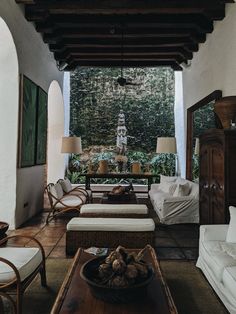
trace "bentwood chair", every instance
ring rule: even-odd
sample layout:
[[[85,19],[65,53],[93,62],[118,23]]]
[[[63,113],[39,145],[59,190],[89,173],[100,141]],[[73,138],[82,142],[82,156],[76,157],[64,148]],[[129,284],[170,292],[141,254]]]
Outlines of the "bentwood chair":
[[[51,209],[47,217],[46,222],[47,223],[54,218],[56,218],[58,215],[63,214],[70,211],[74,211],[75,210],[79,212],[80,211],[80,207],[87,202],[87,198],[86,195],[82,194],[64,194],[63,190],[60,183],[59,182],[55,184],[51,183],[47,185],[46,190],[49,200],[51,208]]]
[[[5,238],[0,241],[0,295],[8,300],[12,304],[15,313],[20,314],[22,313],[22,303],[23,295],[25,290],[30,284],[37,274],[40,274],[41,278],[41,286],[47,286],[46,280],[45,259],[45,253],[43,248],[39,241],[31,237],[27,236],[10,236]],[[11,239],[23,238],[27,238],[35,243],[37,247],[18,247],[12,247],[6,246],[7,241]],[[13,294],[16,294],[15,298],[13,298]]]

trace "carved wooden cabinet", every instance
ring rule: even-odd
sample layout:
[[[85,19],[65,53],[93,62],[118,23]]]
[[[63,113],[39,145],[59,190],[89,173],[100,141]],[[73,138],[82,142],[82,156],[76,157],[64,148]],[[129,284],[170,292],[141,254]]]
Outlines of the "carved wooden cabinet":
[[[200,224],[221,224],[229,222],[229,211],[228,209],[230,205],[236,205],[236,130],[214,129],[210,129],[200,136],[200,152],[199,167],[200,173],[199,177],[200,201]]]

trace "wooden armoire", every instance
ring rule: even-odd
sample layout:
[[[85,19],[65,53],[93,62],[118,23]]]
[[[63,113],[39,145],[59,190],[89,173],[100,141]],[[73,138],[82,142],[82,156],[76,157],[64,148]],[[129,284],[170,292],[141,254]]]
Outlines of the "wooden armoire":
[[[199,176],[200,218],[200,224],[223,224],[229,222],[229,206],[232,205],[236,206],[236,130],[224,129],[209,129],[200,136]]]

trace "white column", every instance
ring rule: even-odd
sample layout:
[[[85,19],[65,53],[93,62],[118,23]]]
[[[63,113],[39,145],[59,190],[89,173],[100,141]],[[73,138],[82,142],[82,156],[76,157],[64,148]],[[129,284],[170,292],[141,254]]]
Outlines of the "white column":
[[[177,157],[178,165],[178,173],[182,176],[180,177],[185,177],[186,175],[186,135],[185,114],[183,100],[183,91],[182,76],[182,72],[175,72],[175,104],[174,108],[175,124],[175,135],[177,143],[177,153],[178,159]]]

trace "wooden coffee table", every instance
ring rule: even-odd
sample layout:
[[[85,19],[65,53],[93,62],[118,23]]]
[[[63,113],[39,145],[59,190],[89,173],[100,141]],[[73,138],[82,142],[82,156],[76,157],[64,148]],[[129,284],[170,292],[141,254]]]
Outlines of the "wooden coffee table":
[[[178,313],[172,298],[168,287],[162,275],[159,264],[154,249],[150,247],[146,256],[146,260],[152,264],[155,272],[155,277],[148,287],[147,294],[142,300],[138,300],[134,302],[125,304],[113,304],[104,302],[93,297],[86,282],[80,277],[80,269],[83,264],[94,256],[84,252],[80,247],[75,256],[71,267],[62,285],[50,314],[56,314],[60,313],[67,314],[113,314],[119,313],[126,314],[130,313],[135,314],[176,314]]]
[[[128,200],[126,199],[127,200],[122,200],[122,198],[120,199],[114,200],[110,200],[108,197],[108,193],[103,193],[103,195],[101,199],[101,203],[104,204],[138,204],[138,200],[136,194],[133,192],[131,192],[129,196],[130,196]]]

